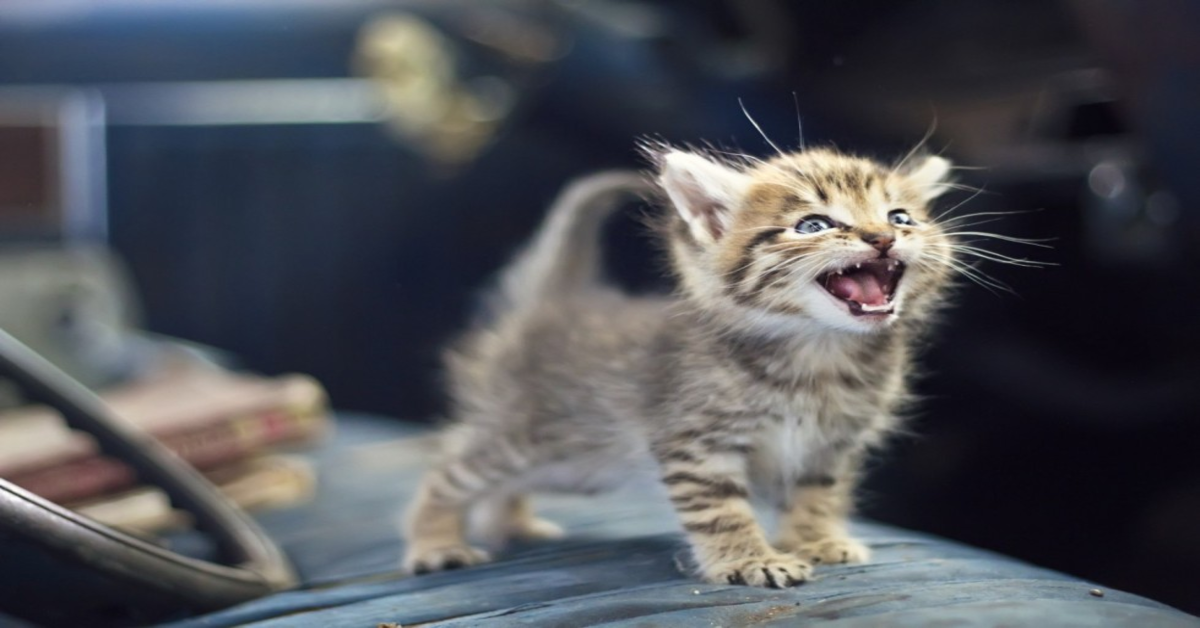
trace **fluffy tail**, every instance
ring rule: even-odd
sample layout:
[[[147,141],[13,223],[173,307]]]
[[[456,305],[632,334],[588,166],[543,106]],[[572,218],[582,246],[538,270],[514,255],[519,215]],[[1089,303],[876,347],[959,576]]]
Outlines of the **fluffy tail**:
[[[574,180],[557,197],[535,237],[502,273],[498,288],[499,306],[507,310],[522,309],[536,304],[551,294],[572,291],[593,283],[599,275],[601,252],[600,232],[606,218],[629,196],[648,195],[655,188],[642,174],[631,171],[605,171]]]

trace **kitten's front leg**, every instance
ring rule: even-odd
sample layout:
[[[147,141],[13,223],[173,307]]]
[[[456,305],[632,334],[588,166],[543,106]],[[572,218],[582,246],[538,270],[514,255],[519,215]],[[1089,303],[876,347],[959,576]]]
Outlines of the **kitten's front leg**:
[[[852,469],[833,475],[817,475],[801,478],[793,489],[790,508],[784,515],[777,545],[780,549],[793,553],[815,563],[858,563],[868,561],[870,554],[869,549],[863,544],[850,536],[847,529],[847,519],[853,505],[853,491],[857,479]]]
[[[778,551],[769,544],[748,502],[744,454],[714,451],[715,447],[682,440],[660,448],[657,455],[671,500],[683,524],[702,577],[712,583],[744,584],[780,588],[794,586],[807,580],[811,574],[811,565],[796,555]]]

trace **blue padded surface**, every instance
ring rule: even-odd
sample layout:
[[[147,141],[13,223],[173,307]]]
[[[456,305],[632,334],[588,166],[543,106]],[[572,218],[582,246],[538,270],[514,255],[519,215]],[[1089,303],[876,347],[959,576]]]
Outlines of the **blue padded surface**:
[[[814,623],[839,627],[878,626],[1180,626],[1200,627],[1200,620],[1153,601],[930,536],[867,522],[855,522],[855,531],[875,552],[868,565],[819,567],[816,580],[785,591],[700,583],[681,573],[677,565],[685,555],[673,515],[653,483],[641,483],[609,495],[590,497],[537,497],[537,510],[568,527],[568,540],[512,548],[495,563],[464,570],[406,578],[395,572],[402,545],[395,526],[397,517],[426,462],[431,443],[421,429],[367,417],[345,417],[335,441],[317,453],[323,482],[316,503],[284,512],[266,513],[260,520],[294,560],[307,584],[305,589],[287,592],[202,617],[170,624],[177,628],[207,626],[370,628],[389,621],[406,626],[645,626],[776,626]]]

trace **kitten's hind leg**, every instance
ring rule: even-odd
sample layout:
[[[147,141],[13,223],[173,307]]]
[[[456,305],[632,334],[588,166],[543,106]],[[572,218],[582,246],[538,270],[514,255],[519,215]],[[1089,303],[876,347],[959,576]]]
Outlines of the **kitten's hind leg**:
[[[466,525],[469,508],[487,496],[503,489],[504,485],[525,470],[528,461],[503,435],[485,434],[463,427],[446,434],[446,451],[443,459],[423,476],[415,498],[407,511],[404,528],[406,544],[403,566],[408,573],[421,573],[462,567],[489,561],[487,552],[469,545],[466,539]]]
[[[534,512],[528,496],[520,494],[500,494],[482,499],[475,507],[470,516],[470,526],[473,536],[486,547],[493,550],[502,548],[510,539],[529,540],[550,540],[562,538],[565,533],[561,526],[549,520],[538,517]]]
[[[407,513],[404,528],[406,544],[403,567],[406,572],[416,574],[462,567],[489,561],[490,557],[486,551],[468,545],[464,533],[464,519],[469,503],[468,495],[446,489],[451,486],[446,478],[453,476],[444,469],[433,469],[425,476]]]

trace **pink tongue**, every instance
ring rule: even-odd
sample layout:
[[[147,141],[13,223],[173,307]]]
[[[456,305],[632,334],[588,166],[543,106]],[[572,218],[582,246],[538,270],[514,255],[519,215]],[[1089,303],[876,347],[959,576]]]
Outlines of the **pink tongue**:
[[[839,298],[857,302],[864,305],[884,305],[887,301],[882,287],[873,273],[869,272],[858,272],[851,274],[835,275],[830,278],[827,285],[829,291]]]

